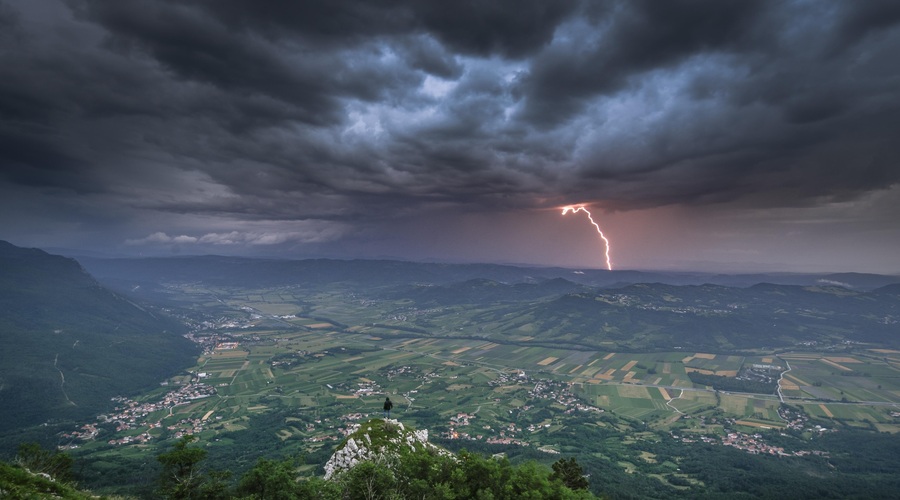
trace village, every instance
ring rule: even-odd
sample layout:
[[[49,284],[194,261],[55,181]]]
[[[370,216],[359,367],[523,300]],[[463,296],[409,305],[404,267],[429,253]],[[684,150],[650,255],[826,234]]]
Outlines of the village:
[[[96,423],[84,425],[75,431],[60,435],[64,439],[70,440],[66,445],[61,445],[59,449],[69,449],[78,448],[74,441],[87,441],[95,439],[99,433],[98,425],[113,424],[115,432],[126,432],[146,427],[145,431],[136,435],[130,435],[108,440],[109,445],[119,445],[145,443],[153,438],[149,431],[162,426],[161,419],[154,422],[147,422],[147,418],[154,413],[167,410],[170,416],[175,407],[188,404],[198,399],[206,398],[216,394],[216,388],[199,382],[199,375],[189,383],[165,394],[160,401],[149,403],[142,403],[123,397],[115,397],[111,400],[116,403],[112,413],[99,415]],[[174,431],[174,435],[177,439],[186,434],[195,434],[203,430],[204,418],[182,419],[178,423],[167,426],[167,430]]]
[[[523,370],[518,370],[513,373],[505,372],[500,373],[498,378],[489,382],[491,386],[530,385],[533,381],[534,385],[528,392],[531,402],[518,408],[519,412],[517,416],[534,408],[538,401],[555,403],[564,407],[563,414],[568,415],[578,411],[603,413],[604,410],[584,403],[571,392],[572,384],[548,379],[531,379]],[[474,435],[459,428],[470,427],[477,416],[473,413],[460,412],[449,418],[449,430],[440,435],[446,439],[484,440],[489,444],[528,446],[532,444],[522,438],[523,432],[536,433],[551,427],[550,422],[529,423],[524,428],[515,422],[503,423],[496,432],[491,425],[483,425],[480,432]],[[539,449],[549,453],[556,451],[547,449]]]
[[[719,444],[732,447],[750,454],[765,454],[784,457],[793,456],[806,456],[811,455],[828,456],[829,453],[815,450],[800,450],[792,452],[786,452],[783,447],[775,446],[766,443],[762,435],[757,433],[752,435],[739,432],[729,432],[723,436],[716,437],[708,435],[703,435],[696,438],[681,437],[681,442],[686,443],[694,443],[698,441],[705,443],[714,445]]]
[[[747,423],[733,418],[708,417],[701,415],[696,418],[686,414],[683,419],[699,418],[701,427],[708,425],[725,425],[725,435],[710,434],[693,437],[680,436],[673,433],[672,436],[684,443],[692,443],[701,442],[709,444],[719,444],[732,447],[746,452],[750,454],[764,454],[776,456],[799,456],[816,455],[827,456],[827,453],[813,450],[800,450],[792,452],[786,452],[783,447],[775,446],[766,443],[764,436],[758,433],[750,434],[727,429],[731,426],[745,424]],[[818,425],[810,425],[808,416],[789,406],[784,405],[777,410],[779,415],[786,423],[786,428],[793,431],[802,432],[807,431],[821,433],[835,431]]]

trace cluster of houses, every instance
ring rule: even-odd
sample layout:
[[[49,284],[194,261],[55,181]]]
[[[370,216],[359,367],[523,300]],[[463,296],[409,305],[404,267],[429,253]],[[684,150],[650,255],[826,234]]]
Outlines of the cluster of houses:
[[[529,394],[536,399],[550,399],[565,407],[564,414],[571,414],[577,411],[581,411],[603,413],[603,409],[593,406],[584,403],[572,393],[572,383],[561,382],[541,379],[536,382]]]
[[[785,452],[783,447],[773,446],[765,442],[760,434],[756,434],[750,435],[737,432],[730,432],[720,438],[723,445],[733,447],[751,454],[765,454],[783,456],[789,456],[790,454]]]
[[[224,343],[232,342],[232,338],[231,336],[212,333],[205,333],[201,335],[197,334],[194,330],[192,332],[184,335],[185,338],[198,345],[202,348],[205,355],[211,354],[218,346]]]
[[[304,439],[307,442],[339,441],[353,433],[360,426],[359,421],[368,419],[373,416],[368,413],[355,412],[348,414],[342,415],[337,419],[343,422],[343,426],[337,428],[337,433],[330,431],[326,431],[326,433],[308,437]],[[312,432],[316,430],[316,426],[322,426],[327,429],[336,429],[330,418],[317,418],[312,422],[308,422],[305,426],[305,432]]]
[[[492,437],[487,439],[485,443],[492,444],[516,445],[521,446],[529,446],[529,443],[516,438],[500,436],[501,437]]]
[[[170,414],[174,407],[187,404],[195,400],[209,397],[216,394],[216,388],[198,382],[193,382],[166,393],[160,401],[142,403],[123,397],[115,397],[111,400],[117,404],[112,413],[97,416],[98,423],[84,425],[78,430],[62,435],[62,437],[79,441],[86,441],[95,439],[99,435],[98,424],[114,424],[116,432],[126,432],[146,426],[147,431],[139,434],[126,436],[109,440],[107,444],[118,445],[144,443],[152,439],[149,430],[162,426],[161,422],[147,422],[147,418],[153,413],[163,410],[169,410]],[[202,419],[193,419],[197,422],[184,420],[167,428],[177,431],[174,437],[178,438],[186,434],[194,434],[202,430]],[[68,444],[65,448],[75,448],[75,444]]]
[[[390,320],[403,322],[415,320],[418,316],[435,314],[439,314],[443,312],[445,308],[438,308],[422,309],[412,308],[405,312],[388,315],[386,318]]]
[[[778,410],[778,414],[787,424],[787,428],[792,430],[803,431],[809,430],[821,433],[830,431],[830,430],[820,425],[809,426],[809,417],[803,413],[795,409],[788,406],[781,406]]]
[[[528,446],[528,443],[515,437],[516,434],[521,432],[521,429],[517,427],[515,423],[510,423],[500,430],[499,437],[494,437],[488,438],[486,442],[489,444],[500,444],[511,445]]]
[[[395,377],[415,375],[416,371],[415,369],[409,366],[404,365],[396,368],[391,368],[387,370],[383,373],[390,382]]]
[[[461,427],[466,427],[471,424],[471,420],[476,418],[476,414],[458,413],[454,416],[451,416],[449,422],[449,429],[441,436],[449,439],[478,440],[484,439],[484,435],[480,435],[473,436],[466,432],[456,428]],[[491,428],[486,426],[487,430]]]
[[[486,433],[473,435],[457,427],[465,427],[470,425],[470,420],[475,418],[475,414],[459,413],[457,415],[450,418],[450,426],[449,430],[441,434],[441,437],[448,439],[475,440],[484,440],[489,444],[503,444],[510,445],[529,446],[529,443],[516,437],[516,433],[521,433],[522,429],[517,427],[514,422],[505,426],[500,429],[498,435],[486,436],[487,432],[495,432],[490,425],[482,426]],[[525,429],[533,433],[550,427],[550,424],[531,424]]]
[[[357,383],[357,388],[352,392],[356,395],[361,397],[365,396],[369,396],[375,394],[379,394],[383,392],[381,388],[378,384],[373,381],[367,379],[363,382]]]
[[[384,392],[380,385],[373,381],[362,377],[355,385],[347,382],[342,382],[334,384],[325,384],[330,390],[339,391],[345,391],[354,396],[361,397],[371,396],[377,394],[383,394]]]
[[[727,304],[727,309],[715,308],[711,307],[685,306],[673,307],[668,305],[662,306],[652,303],[644,303],[640,297],[624,294],[611,294],[598,296],[597,299],[612,305],[617,305],[631,307],[644,310],[663,311],[679,314],[695,314],[699,313],[727,315],[736,309],[740,309],[744,307],[738,304]]]
[[[500,372],[495,379],[488,381],[488,385],[492,387],[507,386],[505,385],[526,383],[530,380],[525,371],[523,370],[517,370],[514,372]]]
[[[69,444],[60,447],[60,449],[74,449],[79,447],[71,441],[87,441],[95,439],[99,433],[99,430],[95,424],[85,424],[76,430],[69,433],[63,433],[61,436],[62,439],[70,440]]]
[[[168,431],[174,432],[174,438],[179,439],[186,435],[194,435],[198,434],[204,430],[204,426],[205,418],[187,418],[180,420],[176,423],[166,427]],[[221,417],[217,417],[219,420]]]
[[[216,388],[203,383],[192,382],[165,394],[160,401],[154,402],[141,403],[122,397],[112,399],[121,404],[114,409],[115,413],[108,415],[99,415],[99,419],[106,422],[117,422],[123,426],[122,431],[142,425],[142,419],[146,417],[151,413],[161,410],[170,410],[177,406],[187,404],[195,400],[209,397],[216,394]]]
[[[576,411],[585,411],[601,413],[605,410],[586,404],[577,398],[572,391],[572,383],[543,379],[531,379],[522,369],[514,372],[503,372],[495,379],[487,383],[492,386],[501,386],[531,384],[533,380],[534,385],[529,391],[529,396],[535,400],[548,400],[565,407],[564,414],[570,414]],[[458,428],[470,426],[472,419],[477,417],[473,414],[461,412],[449,418],[449,431],[442,434],[443,438],[452,439],[481,440],[486,437],[482,434],[473,435]],[[504,425],[495,436],[487,436],[486,442],[490,444],[511,444],[525,446],[530,444],[516,437],[524,431],[513,422]],[[529,424],[524,430],[533,433],[549,428],[550,424],[546,422]],[[533,405],[523,405],[518,410],[525,412],[533,408]],[[493,432],[490,426],[483,426],[486,431]]]
[[[350,432],[343,429],[339,429],[340,436],[331,432],[327,432],[323,434],[307,437],[304,440],[312,443],[328,441],[339,441],[343,436],[346,437]],[[315,431],[317,425],[323,425],[330,430],[336,427],[329,424],[330,418],[317,418],[312,422],[307,422],[304,428],[306,432],[310,433]],[[367,414],[355,413],[339,416],[340,420],[355,422],[368,416]],[[350,426],[359,425],[350,423]]]
[[[450,417],[450,426],[466,426],[470,425],[470,420],[476,418],[476,414],[461,413],[456,414],[458,415]]]
[[[750,454],[764,454],[776,456],[804,456],[813,455],[828,456],[827,452],[812,450],[800,450],[792,452],[786,452],[783,447],[771,445],[765,442],[764,437],[760,434],[749,434],[733,431],[726,431],[726,434],[721,436],[709,435],[702,435],[689,437],[685,436],[680,437],[674,434],[672,436],[684,443],[695,443],[699,441],[708,444],[719,444],[732,447],[746,452]]]
[[[735,432],[731,432],[721,437],[723,445],[733,447],[747,452],[751,454],[766,454],[780,456],[798,456],[817,455],[828,456],[827,452],[812,450],[803,450],[792,452],[785,452],[783,447],[773,446],[766,443],[760,434],[747,435],[747,434]]]
[[[112,439],[108,441],[108,445],[120,445],[139,444],[143,444],[148,442],[152,440],[152,436],[147,432],[145,432],[137,435],[126,436],[116,439]]]

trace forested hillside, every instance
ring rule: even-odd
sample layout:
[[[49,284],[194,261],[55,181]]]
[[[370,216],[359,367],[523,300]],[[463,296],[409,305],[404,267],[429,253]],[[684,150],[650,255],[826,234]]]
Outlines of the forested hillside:
[[[145,309],[101,286],[72,259],[51,255],[37,249],[23,249],[0,241],[0,402],[0,443],[7,449],[11,444],[5,440],[24,427],[94,415],[108,406],[111,396],[131,394],[154,385],[193,362],[196,347],[181,336],[185,329],[181,324]]]

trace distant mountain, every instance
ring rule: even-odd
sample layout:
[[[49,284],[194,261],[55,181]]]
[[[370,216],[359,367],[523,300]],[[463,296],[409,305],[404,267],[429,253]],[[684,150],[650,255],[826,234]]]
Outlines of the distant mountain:
[[[865,292],[834,286],[803,286],[762,283],[747,287],[712,285],[672,285],[661,283],[638,283],[615,288],[589,287],[558,278],[535,283],[504,284],[488,280],[472,280],[444,285],[401,286],[381,292],[369,292],[368,297],[406,305],[405,313],[415,309],[432,311],[428,314],[414,316],[407,330],[429,335],[473,336],[533,345],[568,345],[576,348],[643,351],[687,349],[732,352],[761,348],[826,347],[856,342],[900,347],[900,283]]]
[[[0,395],[0,438],[11,435],[18,429],[37,424],[91,416],[107,407],[111,396],[133,394],[158,383],[193,362],[196,352],[194,345],[182,337],[184,328],[180,323],[152,313],[101,286],[75,260],[50,254],[37,249],[21,248],[0,240]]]
[[[490,264],[456,264],[422,263],[387,260],[345,260],[323,259],[290,260],[260,259],[214,256],[124,259],[102,259],[79,257],[79,262],[103,283],[123,289],[130,289],[137,285],[201,282],[212,285],[250,288],[291,285],[318,286],[347,283],[376,287],[403,285],[442,285],[472,280],[486,280],[501,283],[533,283],[561,277],[579,283],[589,282],[592,286],[607,285],[624,281],[631,282],[639,273],[628,271],[621,272],[597,271],[576,272],[570,269],[548,268],[530,268]]]
[[[399,287],[392,293],[385,293],[385,298],[408,298],[421,308],[466,304],[481,304],[531,301],[554,297],[563,294],[590,290],[590,288],[561,278],[552,278],[533,283],[524,283],[506,284],[486,279],[472,279],[461,282],[444,285],[416,285]]]
[[[409,308],[430,309],[463,306],[468,323],[447,327],[452,318],[416,316],[406,328],[417,333],[487,336],[503,335],[515,343],[524,336],[547,345],[563,344],[600,349],[643,350],[687,348],[735,351],[763,347],[788,347],[813,342],[823,346],[848,341],[900,345],[900,278],[866,274],[766,274],[736,275],[534,268],[485,264],[445,264],[358,260],[278,260],[203,256],[137,259],[82,259],[83,264],[105,284],[149,298],[166,284],[198,283],[248,289],[288,285],[313,290],[320,287],[345,288],[370,299],[396,301]]]
[[[822,346],[848,341],[900,346],[900,285],[891,285],[868,293],[832,286],[808,287],[762,283],[748,288],[728,287],[716,285],[676,286],[657,283],[631,285],[620,288],[568,294],[551,300],[523,306],[519,311],[503,311],[530,323],[533,330],[557,341],[575,342],[588,346],[641,350],[682,348],[723,352],[764,347],[773,348],[795,346],[805,341]],[[508,335],[517,335],[517,324],[507,328]]]
[[[617,287],[640,283],[663,283],[673,285],[693,285],[714,284],[738,287],[747,287],[761,283],[808,286],[821,285],[834,285],[857,290],[868,290],[900,282],[900,277],[853,273],[833,274],[758,274],[732,275],[699,273],[585,269],[581,270],[551,267],[526,267],[492,264],[455,264],[421,263],[387,260],[344,260],[322,259],[293,260],[261,259],[216,256],[189,256],[188,257],[109,259],[78,257],[79,262],[102,283],[121,289],[130,289],[137,285],[198,282],[221,286],[258,287],[291,285],[320,286],[338,283],[353,283],[372,287],[417,284],[442,285],[472,280],[488,280],[506,284],[533,283],[559,278],[575,283],[595,287]]]

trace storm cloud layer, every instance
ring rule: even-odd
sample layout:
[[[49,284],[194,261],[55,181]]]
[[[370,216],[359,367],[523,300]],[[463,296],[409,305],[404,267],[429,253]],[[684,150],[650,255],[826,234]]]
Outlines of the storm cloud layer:
[[[759,262],[778,247],[759,238],[783,239],[806,227],[786,253],[808,254],[802,243],[844,250],[848,236],[826,237],[854,229],[877,250],[860,269],[900,273],[900,260],[889,257],[898,237],[900,165],[900,3],[893,1],[517,1],[469,2],[379,0],[278,2],[223,0],[0,0],[0,181],[3,237],[16,242],[133,252],[279,249],[284,255],[396,256],[566,263],[527,220],[549,222],[545,209],[585,202],[605,215],[626,245],[673,245],[680,253],[667,261],[684,260],[691,254],[690,243],[674,244],[675,230],[717,233],[697,243],[707,247],[732,237],[731,250],[748,249]],[[743,258],[710,254],[697,257],[724,262]],[[668,260],[647,253],[645,267]],[[724,234],[744,228],[745,240]],[[651,228],[665,214],[666,230]],[[566,257],[584,265],[589,257]],[[489,236],[499,224],[504,235]]]

